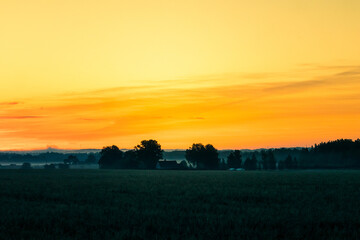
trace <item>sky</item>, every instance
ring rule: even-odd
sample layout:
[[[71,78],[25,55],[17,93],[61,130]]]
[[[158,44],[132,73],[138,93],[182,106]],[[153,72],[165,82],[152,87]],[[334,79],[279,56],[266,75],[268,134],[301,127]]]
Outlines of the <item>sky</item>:
[[[143,0],[119,1],[83,1],[3,0],[0,6],[0,150],[20,150],[53,147],[73,149],[82,148],[99,148],[114,144],[122,148],[131,148],[144,139],[157,139],[164,149],[184,149],[195,143],[210,143],[219,149],[231,149],[310,146],[315,143],[342,138],[358,139],[360,133],[360,0],[265,0],[147,1]]]

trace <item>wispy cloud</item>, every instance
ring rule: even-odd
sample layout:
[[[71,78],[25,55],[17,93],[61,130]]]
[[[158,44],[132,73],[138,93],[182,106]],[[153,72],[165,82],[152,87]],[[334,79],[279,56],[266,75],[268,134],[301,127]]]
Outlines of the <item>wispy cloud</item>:
[[[0,116],[0,119],[31,119],[42,118],[42,116]]]
[[[9,106],[13,105],[17,105],[21,103],[18,102],[0,102],[0,107],[2,105],[6,105],[8,106],[11,105]]]
[[[0,116],[0,139],[15,139],[12,141],[25,141],[29,139],[36,143],[56,144],[63,147],[75,146],[98,147],[110,141],[118,141],[126,147],[130,147],[143,137],[157,137],[171,143],[167,147],[178,147],[186,141],[199,141],[205,137],[208,141],[229,146],[226,138],[249,145],[271,140],[271,136],[277,136],[276,141],[284,141],[284,138],[297,135],[304,141],[316,131],[317,136],[328,137],[330,130],[335,136],[338,131],[345,135],[360,130],[353,120],[360,118],[360,67],[340,68],[335,73],[327,74],[321,73],[310,78],[297,81],[288,81],[284,74],[271,75],[274,81],[268,81],[270,74],[255,74],[256,82],[236,81],[232,84],[228,81],[221,85],[218,81],[215,85],[205,84],[204,77],[198,81],[192,78],[183,85],[172,82],[163,82],[158,85],[111,88],[94,91],[70,93],[39,99],[25,99],[26,103],[13,108],[3,109]],[[223,79],[239,79],[239,74],[232,77],[227,74]],[[217,74],[209,79],[222,79]]]
[[[266,91],[270,91],[274,92],[279,91],[302,91],[310,89],[315,89],[319,87],[328,87],[336,85],[340,85],[344,86],[356,84],[359,84],[360,76],[360,67],[354,67],[350,70],[344,71],[331,75],[320,76],[310,80],[306,80],[295,82],[284,82],[272,83],[273,86],[263,89]]]

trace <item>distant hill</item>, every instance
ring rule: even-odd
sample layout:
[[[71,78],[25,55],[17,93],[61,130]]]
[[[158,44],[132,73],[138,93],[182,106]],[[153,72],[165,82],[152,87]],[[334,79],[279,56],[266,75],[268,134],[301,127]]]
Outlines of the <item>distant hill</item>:
[[[0,153],[6,153],[25,154],[32,154],[51,153],[61,153],[65,154],[78,153],[96,153],[101,151],[101,149],[62,149],[52,148],[50,147],[45,149],[31,150],[10,150],[0,151]]]
[[[101,149],[61,149],[49,147],[49,148],[34,150],[6,150],[0,151],[0,153],[26,154],[31,154],[36,155],[34,154],[49,153],[53,153],[74,154],[80,154],[97,153],[101,151]],[[185,155],[186,150],[184,149],[165,149],[164,152],[164,158],[167,159],[183,159]],[[232,151],[234,150],[231,149],[227,149],[223,150],[219,150],[219,157],[221,158],[225,158]],[[256,149],[252,150],[248,149],[238,149],[245,153],[248,152],[253,152],[257,151],[266,150],[265,148],[260,148],[262,149]],[[131,149],[121,149],[122,151],[126,151]],[[290,149],[302,149],[300,148],[287,148]]]

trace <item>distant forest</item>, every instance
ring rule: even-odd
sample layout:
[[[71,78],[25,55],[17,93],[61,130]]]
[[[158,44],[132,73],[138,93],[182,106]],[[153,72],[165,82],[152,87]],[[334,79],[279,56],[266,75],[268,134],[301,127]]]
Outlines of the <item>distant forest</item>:
[[[323,142],[315,145],[309,148],[284,148],[270,149],[248,150],[218,150],[210,144],[204,145],[200,143],[194,144],[186,150],[163,151],[157,141],[153,140],[145,140],[131,150],[123,151],[115,146],[104,147],[101,151],[94,153],[58,153],[54,152],[40,153],[8,153],[4,152],[0,153],[0,164],[19,163],[62,163],[70,165],[73,164],[99,164],[99,168],[108,168],[153,169],[157,168],[158,163],[169,162],[176,162],[178,166],[172,167],[179,169],[234,169],[257,170],[308,169],[360,169],[360,138],[354,141],[349,139],[340,139],[335,141]]]

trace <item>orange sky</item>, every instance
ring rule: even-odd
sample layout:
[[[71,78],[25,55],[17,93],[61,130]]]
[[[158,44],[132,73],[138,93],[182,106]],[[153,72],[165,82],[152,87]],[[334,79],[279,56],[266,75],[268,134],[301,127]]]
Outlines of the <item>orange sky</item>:
[[[105,145],[115,144],[122,148],[131,148],[143,139],[156,138],[164,148],[186,148],[195,142],[211,143],[218,149],[301,146],[308,146],[318,142],[341,138],[360,138],[360,14],[360,2],[355,0],[275,1],[256,0],[252,1],[101,1],[36,1],[27,2],[14,0],[3,3],[0,12],[0,78],[1,84],[0,107],[0,150],[43,148],[50,145],[62,148],[100,148]]]

